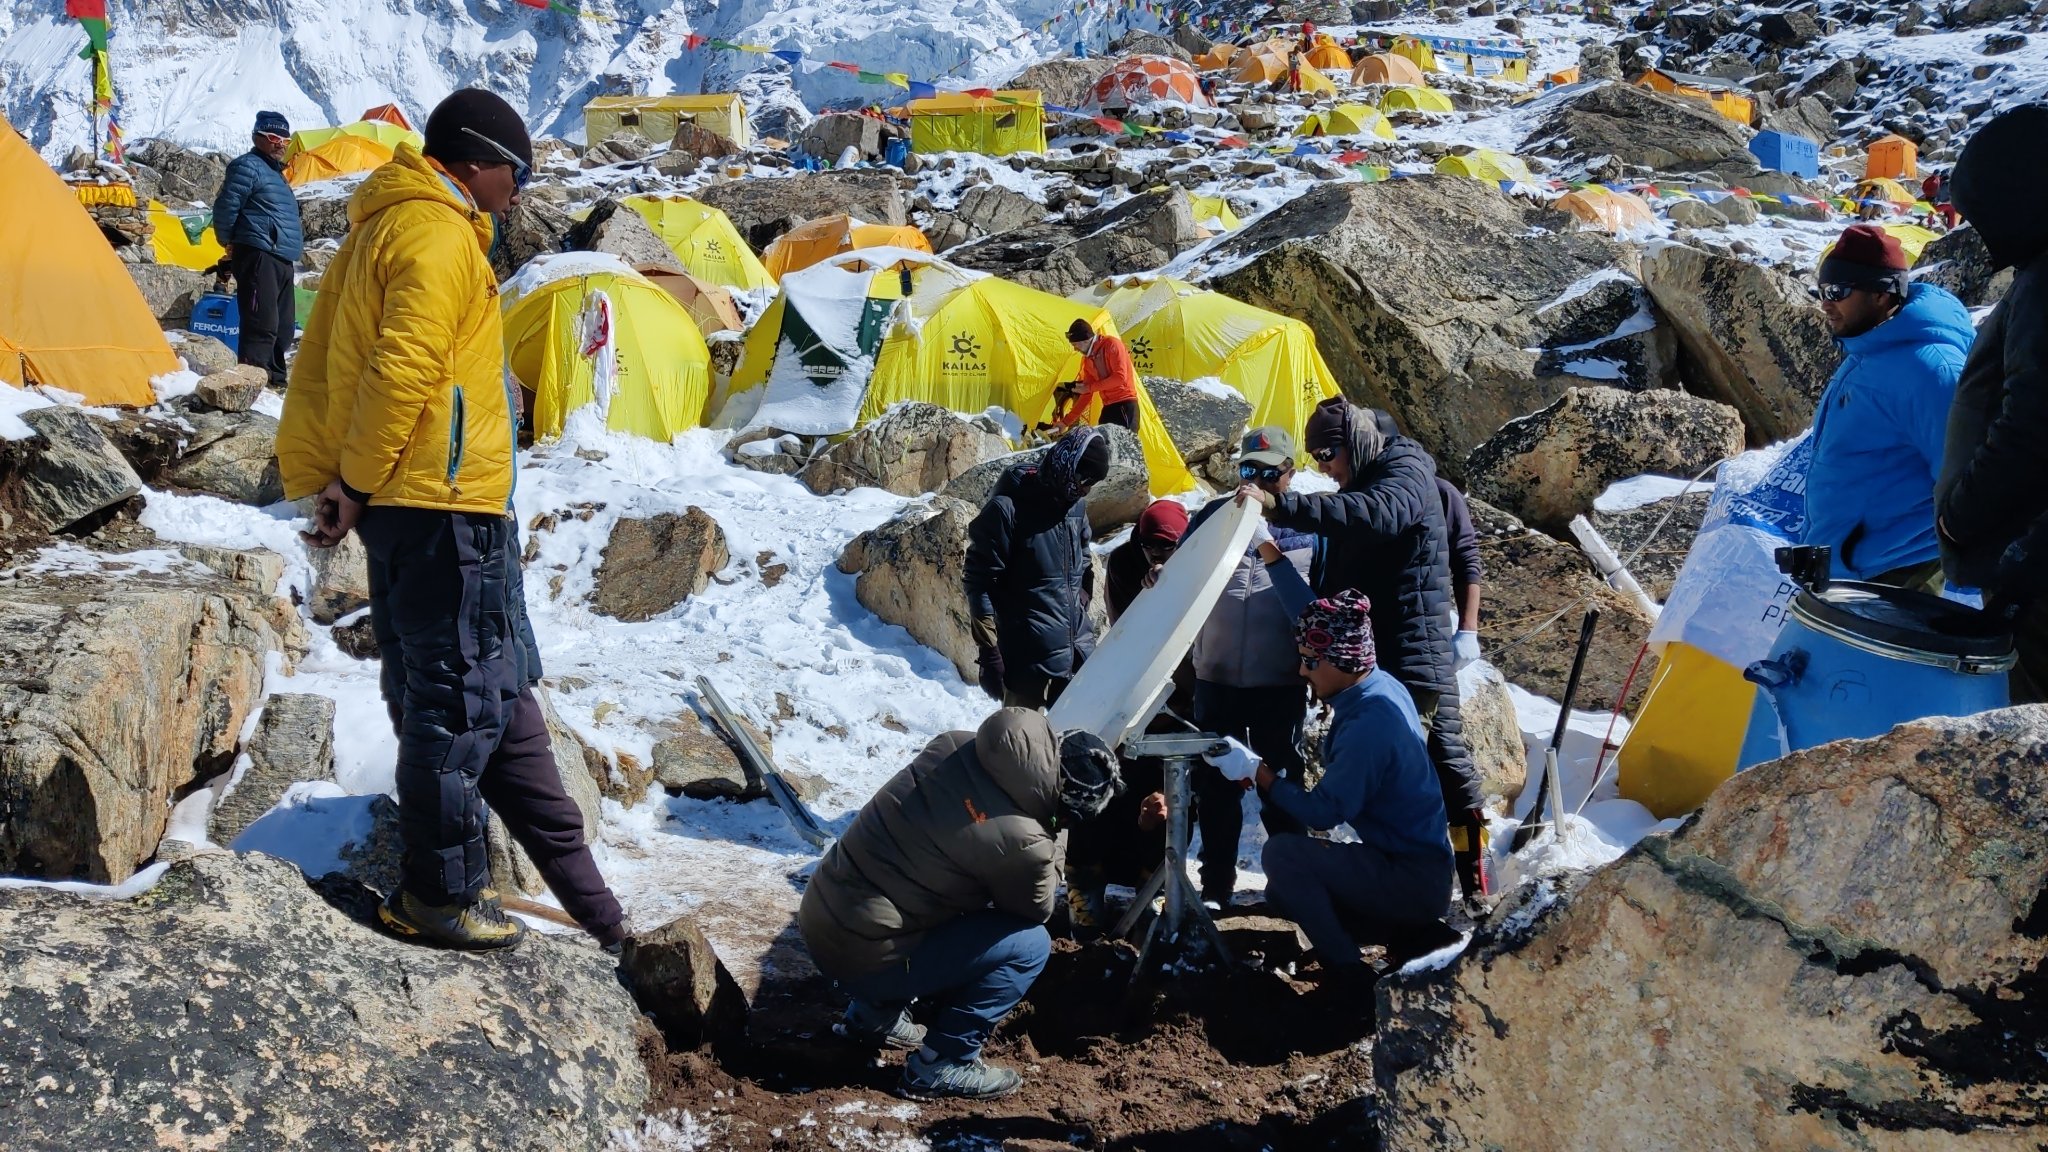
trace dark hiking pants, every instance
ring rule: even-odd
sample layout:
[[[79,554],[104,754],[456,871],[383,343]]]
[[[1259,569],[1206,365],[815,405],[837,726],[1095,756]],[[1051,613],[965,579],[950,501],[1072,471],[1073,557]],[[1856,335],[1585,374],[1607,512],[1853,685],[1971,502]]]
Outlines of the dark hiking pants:
[[[1305,762],[1302,749],[1306,716],[1306,688],[1301,686],[1235,687],[1197,680],[1194,693],[1194,720],[1199,731],[1240,740],[1278,773],[1300,782]],[[1243,830],[1242,787],[1203,762],[1191,771],[1191,785],[1197,797],[1201,832],[1201,887],[1204,897],[1224,903],[1235,886],[1238,850]],[[1260,817],[1268,836],[1303,831],[1302,826],[1276,806],[1261,802]]]
[[[1484,803],[1474,761],[1464,740],[1459,696],[1455,692],[1442,694],[1408,685],[1409,690],[1427,737],[1427,749],[1439,780],[1456,859],[1460,888],[1468,898],[1487,894],[1488,883],[1484,821],[1480,813]]]
[[[1329,969],[1360,966],[1360,943],[1346,923],[1363,923],[1379,934],[1441,918],[1448,910],[1451,880],[1437,858],[1392,856],[1371,844],[1337,842],[1288,833],[1268,839],[1262,857],[1269,906],[1300,927]]]
[[[485,838],[486,806],[498,813],[572,917],[606,943],[615,937],[623,917],[584,840],[583,815],[564,789],[539,702],[531,688],[541,671],[525,616],[517,556],[516,522],[506,517],[374,506],[366,510],[358,530],[368,551],[372,622],[382,661],[381,689],[399,739],[396,779],[403,845],[402,883],[417,898],[434,905],[474,902],[490,879]]]
[[[1140,410],[1138,402],[1135,399],[1102,406],[1096,426],[1118,425],[1135,432],[1139,425]]]
[[[239,325],[237,352],[239,362],[265,369],[273,386],[284,388],[286,381],[286,356],[294,333],[295,303],[293,264],[272,254],[245,244],[235,246],[230,263],[235,278]]]

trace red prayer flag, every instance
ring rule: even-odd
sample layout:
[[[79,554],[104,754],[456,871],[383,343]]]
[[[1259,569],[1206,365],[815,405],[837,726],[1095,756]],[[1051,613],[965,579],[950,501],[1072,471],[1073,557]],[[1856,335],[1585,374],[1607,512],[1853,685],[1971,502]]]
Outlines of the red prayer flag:
[[[1121,121],[1106,117],[1094,117],[1092,122],[1109,132],[1119,133],[1123,132],[1125,127]]]
[[[65,12],[68,17],[76,19],[95,19],[103,21],[107,19],[106,0],[65,0]]]
[[[700,34],[692,33],[686,36],[685,46],[687,50],[695,50],[703,46],[707,41],[707,37]]]
[[[549,4],[548,0],[518,0],[518,2],[526,6],[544,10],[549,9]]]
[[[862,70],[859,65],[850,63],[835,61],[830,61],[827,66],[851,73],[857,74]]]

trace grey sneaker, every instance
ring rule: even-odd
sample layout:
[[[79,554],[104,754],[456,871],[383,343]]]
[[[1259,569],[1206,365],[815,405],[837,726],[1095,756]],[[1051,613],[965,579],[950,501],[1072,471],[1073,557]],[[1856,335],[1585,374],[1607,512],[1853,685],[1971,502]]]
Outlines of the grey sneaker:
[[[834,1034],[864,1048],[885,1048],[902,1051],[915,1051],[922,1047],[926,1033],[925,1027],[912,1022],[907,1010],[899,1010],[892,1020],[874,1020],[859,1002],[850,1003],[844,1015],[832,1027]]]
[[[913,1100],[926,1101],[948,1098],[991,1100],[1009,1096],[1022,1088],[1023,1076],[1013,1069],[987,1063],[977,1058],[971,1061],[950,1062],[927,1056],[927,1050],[921,1050],[906,1057],[903,1076],[897,1090],[899,1095]]]

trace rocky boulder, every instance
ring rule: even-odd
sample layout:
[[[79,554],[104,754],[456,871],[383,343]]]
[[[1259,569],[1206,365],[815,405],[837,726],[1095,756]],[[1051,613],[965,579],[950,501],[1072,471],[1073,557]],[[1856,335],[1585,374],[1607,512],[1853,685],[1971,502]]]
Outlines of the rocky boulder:
[[[536,196],[526,196],[521,198],[520,204],[504,217],[497,242],[492,248],[492,266],[500,281],[508,279],[536,256],[563,250],[565,237],[575,222],[565,211]]]
[[[648,620],[668,611],[705,589],[712,576],[731,562],[723,529],[706,513],[692,505],[684,514],[662,513],[646,519],[622,518],[614,525],[595,575],[594,610],[617,619],[632,622]]]
[[[1757,23],[1757,35],[1766,42],[1779,47],[1803,47],[1825,35],[1819,23],[1809,11],[1796,10],[1768,13]]]
[[[737,1038],[744,1032],[749,1008],[747,998],[700,929],[689,918],[679,918],[654,931],[634,934],[625,941],[620,958],[621,976],[638,1004],[652,1017],[674,1050],[684,1050],[706,1043]]]
[[[927,505],[912,505],[894,519],[856,537],[839,556],[838,570],[855,576],[856,601],[884,621],[904,628],[914,639],[951,660],[962,677],[972,681],[976,675],[977,648],[972,637],[966,599],[960,584],[967,548],[967,529],[980,507],[941,495]]]
[[[277,693],[264,701],[257,728],[244,750],[246,763],[237,762],[236,772],[210,815],[208,838],[215,844],[226,846],[278,803],[291,784],[302,781],[329,781],[334,778],[334,702],[330,697],[301,693]]]
[[[991,272],[1055,295],[1067,296],[1106,277],[1156,269],[1207,238],[1195,221],[1187,198],[1177,187],[1145,192],[1070,222],[1040,222],[948,250],[948,259],[965,267]]]
[[[1824,145],[1834,139],[1840,131],[1827,105],[1814,95],[1793,98],[1762,115],[1762,127],[1767,130],[1784,132],[1814,140]]]
[[[190,320],[195,304],[208,290],[210,282],[202,273],[177,266],[151,263],[124,263],[124,267],[139,289],[152,315],[163,328],[183,328]]]
[[[149,139],[129,147],[125,154],[127,160],[147,166],[154,173],[156,196],[169,204],[212,204],[224,180],[228,157],[216,153],[195,151],[164,139]]]
[[[1799,283],[1780,273],[1735,256],[1718,255],[1677,244],[1652,245],[1642,260],[1642,277],[1662,317],[1675,329],[1682,352],[1678,372],[1688,391],[1731,405],[1741,414],[1752,444],[1770,443],[1795,434],[1809,425],[1815,402],[1840,358],[1819,309]]]
[[[1582,47],[1579,58],[1579,64],[1582,81],[1589,82],[1607,81],[1620,82],[1624,78],[1619,54],[1612,44],[1596,41]]]
[[[236,352],[214,337],[182,330],[172,330],[165,333],[173,351],[191,372],[203,377],[227,371],[237,366]]]
[[[1186,49],[1174,40],[1158,34],[1138,29],[1132,29],[1124,33],[1109,45],[1107,54],[1113,58],[1134,55],[1148,55],[1168,57],[1186,63],[1192,63],[1193,57]]]
[[[338,241],[345,237],[350,227],[347,211],[349,195],[344,193],[300,196],[298,201],[303,235],[309,245],[318,239]]]
[[[637,211],[621,209],[617,201],[608,198],[597,202],[583,221],[575,223],[565,237],[565,243],[570,249],[592,251],[615,255],[634,268],[659,268],[679,273],[686,271],[672,249],[655,234],[645,218]]]
[[[751,793],[750,781],[735,749],[711,729],[709,724],[692,714],[673,725],[668,735],[655,743],[652,753],[653,780],[672,794],[702,800],[725,799],[751,799],[764,793]]]
[[[1726,226],[1730,222],[1705,201],[1687,199],[1676,201],[1665,210],[1671,222],[1679,228],[1706,229]]]
[[[123,564],[119,558],[0,581],[0,814],[0,873],[112,883],[126,878],[152,856],[164,831],[172,797],[230,767],[243,724],[262,696],[266,658],[284,647],[275,596],[175,556],[151,552],[146,563]]]
[[[199,404],[184,402],[176,405],[194,430],[184,455],[166,472],[166,478],[179,488],[211,494],[236,502],[261,507],[283,500],[284,492],[275,455],[276,419],[255,412],[225,413],[212,411]]]
[[[1089,102],[1094,84],[1117,62],[1107,55],[1082,58],[1066,58],[1044,61],[1027,68],[1001,86],[1005,90],[1039,90],[1045,103],[1069,107],[1081,107]]]
[[[1010,232],[1042,221],[1046,215],[1046,207],[1024,194],[996,185],[978,185],[964,192],[955,211],[957,216],[982,233],[995,234]]]
[[[1877,739],[1824,745],[1736,775],[1681,829],[1652,837],[1569,892],[1542,891],[1549,908],[1505,915],[1451,967],[1383,983],[1376,1060],[1384,1146],[1391,1152],[1508,1148],[1608,1152],[1681,1144],[1705,1152],[1805,1152],[1812,1149],[1987,1149],[2032,1146],[2048,1139],[2041,1107],[2038,1002],[2048,943],[2040,929],[2048,870],[2048,710],[2026,707],[1906,724]]]
[[[2001,300],[2012,283],[2013,270],[2009,268],[1994,270],[1993,261],[1979,233],[1973,227],[1963,226],[1948,232],[1927,245],[1916,267],[1916,278],[1946,289],[1971,308],[1995,304]]]
[[[1513,701],[1503,677],[1492,665],[1481,660],[1458,672],[1459,706],[1464,739],[1481,777],[1483,796],[1499,798],[1510,811],[1526,783],[1528,760]]]
[[[939,405],[913,402],[898,404],[878,418],[812,459],[800,476],[804,484],[818,495],[859,487],[877,487],[906,497],[938,491],[964,472],[1011,452],[1006,438],[983,422],[961,418]]]
[[[1631,601],[1610,589],[1578,549],[1527,527],[1479,499],[1471,500],[1485,577],[1480,630],[1484,651],[1507,681],[1554,700],[1561,699],[1576,647],[1578,625],[1586,606],[1598,606],[1602,613],[1582,678],[1576,708],[1592,712],[1613,708],[1652,624]],[[1628,696],[1631,707],[1640,701],[1654,672],[1654,658],[1645,658]]]
[[[101,424],[76,407],[57,405],[23,412],[20,417],[36,435],[22,440],[0,439],[0,531],[58,531],[123,503],[141,491],[142,482],[123,455],[103,433]]]
[[[9,1143],[36,1148],[178,1147],[275,1148],[306,1146],[599,1150],[609,1146],[610,1132],[634,1124],[648,1094],[647,1074],[637,1052],[638,1011],[603,953],[580,942],[537,936],[489,960],[402,943],[375,927],[376,894],[339,877],[309,885],[292,864],[266,856],[211,853],[176,864],[142,897],[109,900],[38,888],[0,888],[0,962],[9,974],[8,1010],[0,1019],[0,1063],[35,1092],[20,1094],[9,1111]]]
[[[1521,152],[1554,157],[1570,165],[1589,167],[1606,158],[1649,171],[1692,171],[1735,160],[1755,166],[1746,149],[1751,132],[1721,116],[1704,102],[1658,93],[1643,87],[1621,83],[1605,83],[1575,92],[1548,109],[1521,148]]]
[[[1219,486],[1236,487],[1235,456],[1253,412],[1252,404],[1233,389],[1212,379],[1197,386],[1162,377],[1146,377],[1143,383],[1165,428],[1184,461],[1199,475],[1203,475]]]
[[[669,151],[662,159],[672,167],[679,163],[686,166],[686,170],[692,170],[705,160],[716,160],[734,156],[744,151],[732,139],[692,122],[684,122],[670,141]]]
[[[138,411],[118,409],[93,413],[99,430],[129,464],[143,484],[157,485],[163,472],[176,462],[187,446],[191,433],[189,426],[160,415]],[[4,444],[0,444],[0,455],[6,451]]]
[[[1650,473],[1690,479],[1718,461],[1736,456],[1744,449],[1743,423],[1734,408],[1668,389],[1632,394],[1609,388],[1575,388],[1541,411],[1509,423],[1475,450],[1464,467],[1470,492],[1540,528],[1560,533],[1573,517],[1592,512],[1594,500],[1615,481]]]
[[[706,185],[695,194],[701,202],[726,212],[747,242],[757,250],[764,249],[794,222],[845,213],[870,223],[899,225],[907,222],[906,205],[895,174],[888,170],[849,170],[796,173],[785,177],[739,179]]]
[[[229,413],[248,412],[268,383],[268,372],[259,366],[237,364],[202,377],[194,392],[196,399],[214,411]]]
[[[358,534],[352,533],[332,548],[308,547],[306,551],[312,579],[307,594],[307,607],[312,619],[318,624],[329,624],[369,607],[368,554]],[[312,499],[299,502],[302,512],[310,516]]]
[[[1621,383],[1630,390],[1668,386],[1674,374],[1671,333],[1649,311],[1641,285],[1615,270],[1633,267],[1632,249],[1593,233],[1556,234],[1540,228],[1544,213],[1478,181],[1448,176],[1429,176],[1371,184],[1335,184],[1318,187],[1229,238],[1214,253],[1231,269],[1206,285],[1260,307],[1303,319],[1314,329],[1321,352],[1353,402],[1384,409],[1443,461],[1457,461],[1508,421],[1544,406],[1573,386]]]
[[[1103,537],[1136,520],[1150,502],[1149,473],[1136,434],[1115,425],[1102,428],[1114,448],[1115,458],[1108,476],[1094,487],[1086,499],[1088,518],[1097,538]],[[993,494],[1003,473],[1021,463],[1038,460],[1047,449],[1040,448],[1005,456],[979,465],[957,477],[945,487],[942,494],[961,501],[978,511]]]
[[[884,122],[876,117],[853,113],[822,115],[812,122],[796,140],[797,147],[806,154],[836,163],[848,148],[852,148],[859,159],[872,161],[881,159],[884,149]]]

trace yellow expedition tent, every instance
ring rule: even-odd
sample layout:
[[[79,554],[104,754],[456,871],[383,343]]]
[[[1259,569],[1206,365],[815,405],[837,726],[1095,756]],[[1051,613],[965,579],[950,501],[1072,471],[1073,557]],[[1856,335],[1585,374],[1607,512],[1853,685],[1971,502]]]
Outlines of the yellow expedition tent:
[[[1187,196],[1191,211],[1198,227],[1212,234],[1234,231],[1243,226],[1242,222],[1223,196],[1201,195],[1189,190]]]
[[[775,282],[723,211],[681,195],[640,194],[622,199],[620,204],[640,214],[691,275],[713,284],[744,290],[773,287]]]
[[[16,386],[41,385],[81,395],[88,404],[146,407],[156,402],[150,378],[178,371],[179,364],[138,288],[72,190],[0,115],[0,217],[15,222],[0,245],[0,383]]]
[[[683,124],[694,124],[746,148],[751,142],[747,113],[741,97],[734,92],[699,95],[670,95],[654,97],[594,97],[583,108],[586,142],[593,145],[619,135],[637,135],[659,144],[670,144]]]
[[[508,365],[520,384],[533,392],[532,420],[536,436],[559,436],[569,413],[590,403],[600,406],[607,428],[666,442],[682,431],[703,425],[710,380],[709,355],[698,323],[672,295],[616,260],[596,261],[587,253],[571,253],[538,261],[507,286],[519,287],[524,276],[538,282],[528,290],[506,297],[504,327]],[[549,278],[548,263],[567,260],[572,273]]]
[[[1382,96],[1378,107],[1383,114],[1401,110],[1441,113],[1449,113],[1455,110],[1448,97],[1443,93],[1427,87],[1407,86],[1398,86],[1388,89]]]
[[[1396,38],[1391,48],[1392,54],[1409,60],[1421,72],[1425,74],[1439,70],[1435,55],[1429,44],[1419,39],[1411,37]]]
[[[1368,85],[1372,84],[1423,87],[1427,86],[1425,75],[1411,59],[1389,53],[1379,53],[1364,57],[1353,67],[1350,82],[1355,85]]]
[[[348,134],[331,136],[324,142],[300,151],[287,161],[284,173],[285,179],[293,187],[373,170],[392,160],[396,149],[370,137]]]
[[[1459,176],[1491,182],[1534,182],[1535,178],[1524,162],[1517,157],[1491,149],[1478,149],[1464,155],[1446,156],[1439,160],[1434,169],[1439,174]]]
[[[922,231],[911,225],[868,224],[848,215],[838,214],[809,221],[785,233],[772,242],[762,255],[763,263],[770,275],[778,279],[791,272],[807,268],[833,256],[852,250],[876,247],[894,247],[930,253],[932,247]]]
[[[1356,103],[1343,103],[1325,111],[1313,113],[1297,128],[1296,134],[1302,136],[1335,136],[1372,135],[1387,140],[1394,140],[1396,136],[1393,126],[1379,110],[1368,105]]]
[[[382,119],[367,119],[333,127],[307,129],[292,133],[283,161],[289,166],[301,153],[315,150],[341,139],[351,137],[376,143],[388,154],[394,154],[399,143],[408,142],[419,148],[424,148],[424,137],[410,128]]]
[[[1275,425],[1298,431],[1318,402],[1339,394],[1338,384],[1321,356],[1312,331],[1305,323],[1175,279],[1144,275],[1107,279],[1070,297],[1076,303],[1106,310],[1127,343],[1138,373],[1189,382],[1210,378],[1219,379],[1252,404],[1251,426]]]
[[[1561,211],[1568,212],[1585,228],[1619,234],[1625,234],[1644,229],[1656,229],[1656,216],[1645,201],[1630,193],[1612,191],[1597,185],[1590,186],[1567,194],[1559,199],[1554,206]]]
[[[1310,49],[1304,54],[1307,63],[1319,69],[1350,70],[1353,66],[1353,62],[1349,54],[1333,38],[1326,34],[1319,34]]]
[[[152,240],[154,257],[157,263],[201,271],[211,268],[221,260],[225,253],[213,230],[210,213],[202,211],[184,216],[174,213],[161,201],[152,199],[149,203],[149,218],[153,229]],[[199,225],[196,230],[186,222]]]
[[[841,255],[785,277],[781,294],[751,331],[718,420],[721,425],[769,426],[804,435],[834,435],[862,427],[898,402],[916,400],[967,413],[1003,406],[1029,425],[1052,418],[1055,387],[1079,376],[1079,359],[1064,335],[1072,320],[1082,319],[1107,335],[1117,331],[1107,312],[905,249],[875,248]],[[1141,385],[1139,435],[1155,494],[1185,491],[1195,483]],[[1093,420],[1100,410],[1098,401],[1084,417]]]
[[[1193,58],[1193,66],[1200,71],[1212,71],[1227,68],[1237,51],[1236,47],[1228,44],[1219,43],[1214,45],[1207,51]]]
[[[1046,148],[1042,95],[1037,90],[1006,90],[983,96],[952,92],[908,102],[912,151],[923,153],[954,151],[1000,156],[1023,152],[1042,153]]]

